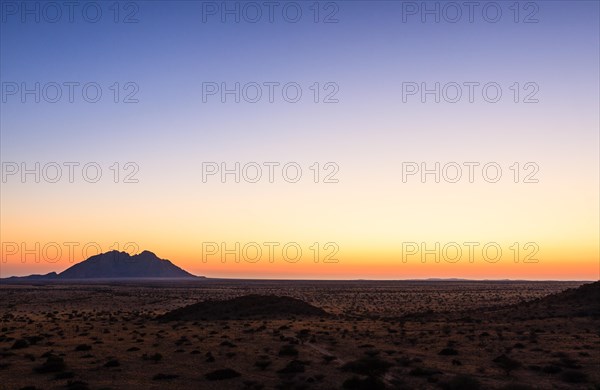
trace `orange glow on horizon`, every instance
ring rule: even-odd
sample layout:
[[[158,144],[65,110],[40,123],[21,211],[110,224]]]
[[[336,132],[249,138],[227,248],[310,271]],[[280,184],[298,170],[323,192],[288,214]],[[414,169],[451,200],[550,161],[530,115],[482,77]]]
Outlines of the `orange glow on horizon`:
[[[510,244],[499,244],[504,255],[495,262],[489,261],[476,254],[471,261],[465,256],[453,263],[441,258],[436,258],[432,253],[426,254],[424,263],[419,253],[408,256],[402,262],[402,251],[397,249],[370,251],[365,249],[341,250],[333,257],[339,262],[324,262],[324,254],[320,253],[320,260],[315,263],[315,252],[309,248],[311,244],[301,244],[302,257],[294,262],[275,254],[271,262],[264,252],[261,259],[253,263],[240,258],[238,263],[233,253],[228,253],[222,263],[220,253],[210,255],[204,254],[204,262],[202,251],[179,248],[173,249],[163,245],[140,247],[138,251],[150,250],[160,258],[169,260],[192,274],[211,278],[286,279],[372,279],[391,280],[436,278],[549,280],[600,280],[597,254],[592,247],[572,250],[571,254],[559,248],[550,251],[541,249],[536,256],[538,263],[525,263],[523,258],[515,263],[515,252],[509,248]],[[69,254],[63,250],[63,256],[58,259],[50,246],[46,247],[48,259],[43,257],[43,245],[39,245],[39,251],[35,251],[35,243],[26,243],[25,262],[21,262],[21,251],[3,242],[1,277],[16,275],[21,276],[37,273],[60,272],[85,258],[76,254],[73,261],[69,261]],[[98,245],[104,252],[115,249],[122,250],[124,245]],[[89,256],[96,254],[96,245],[88,245]],[[228,244],[230,250],[235,248],[235,244]],[[80,249],[83,245],[74,248]]]

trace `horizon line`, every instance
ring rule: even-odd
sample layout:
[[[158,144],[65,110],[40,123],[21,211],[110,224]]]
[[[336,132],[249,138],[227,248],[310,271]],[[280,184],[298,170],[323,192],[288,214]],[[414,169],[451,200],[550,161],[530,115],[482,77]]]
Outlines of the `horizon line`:
[[[347,279],[334,279],[286,278],[245,278],[235,277],[231,278],[223,277],[213,277],[190,274],[194,277],[185,278],[185,277],[176,278],[162,277],[132,277],[110,278],[91,278],[69,279],[41,279],[21,280],[24,282],[63,282],[76,281],[80,282],[85,281],[183,281],[207,281],[205,280],[217,281],[221,280],[226,281],[298,281],[321,282],[589,282],[591,283],[600,281],[600,277],[597,279],[513,279],[507,278],[493,279],[487,278],[477,279],[453,277],[443,278],[432,277],[428,278],[388,279],[359,278]],[[45,276],[33,274],[25,276],[14,276],[0,277],[0,281],[8,281],[11,279],[25,279],[31,276]]]

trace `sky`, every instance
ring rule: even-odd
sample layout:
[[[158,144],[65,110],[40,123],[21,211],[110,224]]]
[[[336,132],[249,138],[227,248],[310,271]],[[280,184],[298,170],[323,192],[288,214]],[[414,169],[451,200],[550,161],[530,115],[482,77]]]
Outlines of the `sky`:
[[[0,6],[0,111],[2,178],[0,193],[1,277],[60,271],[96,253],[116,249],[134,253],[147,249],[195,274],[212,277],[310,279],[390,279],[439,278],[596,280],[600,278],[599,112],[600,4],[594,1],[481,2],[471,10],[461,2],[346,1],[246,2],[159,1],[79,2],[71,9],[64,2],[1,1]]]

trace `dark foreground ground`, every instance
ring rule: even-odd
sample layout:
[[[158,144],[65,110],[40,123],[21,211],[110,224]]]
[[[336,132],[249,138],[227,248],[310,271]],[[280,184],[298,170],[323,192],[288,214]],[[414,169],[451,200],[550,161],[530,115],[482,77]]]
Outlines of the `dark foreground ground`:
[[[597,287],[551,296],[566,289],[580,287],[581,282],[351,282],[231,281],[204,280],[195,282],[168,283],[22,284],[0,284],[0,388],[141,389],[272,389],[342,389],[538,389],[600,389],[600,346]],[[195,305],[184,314],[179,310],[157,319],[169,311],[206,300],[225,300],[250,294],[288,296],[304,301],[288,300],[270,305],[255,297],[231,301],[238,305],[257,300],[262,307],[243,311],[244,318],[236,318],[237,305],[225,303]]]

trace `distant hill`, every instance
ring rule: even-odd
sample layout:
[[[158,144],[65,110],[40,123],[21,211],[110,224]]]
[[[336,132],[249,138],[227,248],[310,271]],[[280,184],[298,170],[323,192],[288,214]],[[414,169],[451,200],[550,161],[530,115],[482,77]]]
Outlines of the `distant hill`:
[[[115,250],[93,256],[77,264],[58,274],[54,272],[44,275],[32,275],[24,277],[15,277],[4,279],[8,281],[13,280],[62,280],[85,279],[112,279],[135,278],[197,278],[197,276],[191,274],[170,262],[169,260],[160,259],[153,253],[149,251],[145,251],[133,256],[125,252],[120,252]]]
[[[430,312],[412,313],[402,316],[402,320],[433,321],[431,320],[457,321],[461,320],[470,322],[475,321],[507,322],[529,320],[543,320],[551,318],[588,317],[600,318],[600,282],[595,282],[575,287],[558,293],[549,295],[536,299],[508,305],[502,305],[461,311],[443,312]]]
[[[259,319],[288,318],[294,316],[310,316],[323,317],[329,315],[324,310],[298,299],[286,296],[264,295],[252,294],[225,300],[208,300],[183,307],[169,312],[159,317],[160,321],[202,320],[251,319]]]
[[[574,289],[570,289],[531,301],[511,306],[503,310],[501,315],[511,317],[516,317],[524,319],[535,318],[541,319],[559,317],[600,317],[600,282],[593,282],[595,283],[586,284]]]

